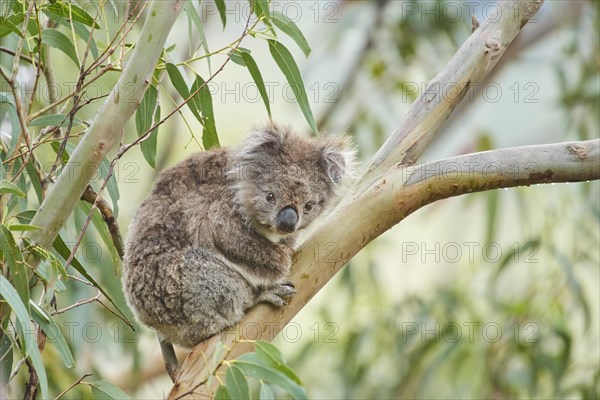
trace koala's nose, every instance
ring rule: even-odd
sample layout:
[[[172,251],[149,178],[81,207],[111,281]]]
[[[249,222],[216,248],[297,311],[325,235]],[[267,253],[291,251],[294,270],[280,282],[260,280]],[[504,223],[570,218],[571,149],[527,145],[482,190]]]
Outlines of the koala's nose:
[[[290,233],[295,231],[296,225],[298,221],[298,215],[294,208],[290,207],[284,207],[279,213],[277,218],[276,225],[277,230],[284,232]]]

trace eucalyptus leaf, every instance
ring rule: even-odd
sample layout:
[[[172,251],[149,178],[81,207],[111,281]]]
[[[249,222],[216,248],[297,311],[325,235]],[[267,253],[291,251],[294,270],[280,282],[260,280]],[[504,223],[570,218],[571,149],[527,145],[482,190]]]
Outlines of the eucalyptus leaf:
[[[38,376],[41,393],[42,398],[48,398],[48,384],[47,377],[40,352],[34,335],[35,329],[30,320],[28,309],[23,302],[15,289],[5,277],[0,274],[0,292],[2,297],[13,311],[19,321],[19,330],[25,349],[25,355],[29,357]]]
[[[301,76],[300,72],[291,54],[287,48],[279,42],[274,40],[268,40],[269,45],[269,49],[273,58],[285,76],[293,91],[297,101],[313,133],[317,134],[317,129],[313,114],[308,103],[308,99]]]
[[[308,57],[311,51],[311,49],[306,39],[296,24],[284,14],[278,10],[274,10],[272,16],[274,25],[291,38],[293,39],[303,52],[306,57]]]
[[[47,28],[42,30],[41,34],[42,38],[42,43],[55,48],[61,51],[69,57],[76,65],[79,68],[80,65],[74,45],[68,37],[59,31],[51,28]]]
[[[215,120],[213,110],[212,98],[208,86],[200,76],[196,75],[196,78],[190,89],[190,94],[197,92],[190,100],[188,104],[190,108],[193,107],[200,111],[201,115],[199,121],[204,128],[202,138],[204,148],[207,150],[211,148],[220,146],[215,124]]]
[[[121,389],[115,385],[107,381],[103,380],[99,380],[91,384],[92,388],[92,392],[96,400],[126,400],[131,398]]]
[[[227,390],[229,394],[232,399],[249,399],[250,395],[248,383],[244,375],[240,369],[234,365],[232,365],[227,369],[226,376],[226,384]]]
[[[46,341],[53,344],[56,348],[64,364],[67,369],[73,368],[75,364],[71,351],[63,334],[59,326],[45,310],[40,307],[34,302],[30,301],[30,304],[34,321],[40,326],[47,337]]]
[[[156,114],[160,115],[160,109],[158,105],[158,92],[155,86],[150,85],[147,90],[135,114],[136,129],[139,137],[151,128],[156,118]],[[151,131],[147,137],[140,145],[143,156],[151,167],[155,169],[157,142],[158,128],[156,128]]]
[[[29,126],[39,126],[43,127],[52,126],[68,127],[69,123],[69,115],[65,114],[53,114],[49,115],[44,115],[36,118],[30,122]],[[73,117],[73,126],[77,125],[86,126],[86,125],[83,121],[76,117]]]

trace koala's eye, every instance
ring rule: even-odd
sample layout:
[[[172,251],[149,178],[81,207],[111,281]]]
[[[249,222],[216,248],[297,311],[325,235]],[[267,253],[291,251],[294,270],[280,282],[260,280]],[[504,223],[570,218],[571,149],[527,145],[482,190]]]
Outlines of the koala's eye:
[[[313,208],[315,203],[311,201],[308,201],[304,206],[304,210],[306,213],[310,212]]]
[[[266,197],[266,199],[269,203],[274,204],[275,202],[275,197],[273,193],[269,192]]]

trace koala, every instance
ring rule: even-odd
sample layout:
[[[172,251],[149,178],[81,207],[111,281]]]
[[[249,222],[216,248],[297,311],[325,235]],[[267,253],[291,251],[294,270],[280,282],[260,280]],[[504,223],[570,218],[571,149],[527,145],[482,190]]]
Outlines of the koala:
[[[354,154],[349,138],[339,135],[314,138],[300,136],[288,128],[269,125],[250,133],[240,146],[197,153],[162,173],[148,198],[143,201],[131,223],[126,248],[123,282],[126,297],[138,320],[157,331],[169,373],[173,379],[176,361],[171,343],[190,348],[238,323],[249,308],[260,302],[266,302],[278,307],[284,306],[295,291],[294,285],[287,280],[299,231],[310,225],[339,195],[352,173]]]

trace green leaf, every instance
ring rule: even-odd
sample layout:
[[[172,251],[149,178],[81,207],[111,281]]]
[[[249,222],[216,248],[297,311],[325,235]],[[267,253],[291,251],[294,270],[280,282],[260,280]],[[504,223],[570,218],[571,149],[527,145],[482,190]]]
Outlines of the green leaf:
[[[158,105],[158,92],[155,86],[150,85],[147,90],[136,112],[135,118],[138,137],[152,127],[153,123],[156,119],[156,114],[160,120],[160,108]],[[154,128],[149,135],[140,145],[143,156],[151,167],[155,168],[157,142],[158,128]]]
[[[25,166],[27,174],[29,177],[30,182],[34,189],[39,203],[41,204],[43,197],[43,191],[41,182],[36,170],[33,164],[33,160],[29,160]]]
[[[226,387],[221,385],[217,390],[215,393],[215,395],[214,399],[217,400],[230,400],[231,398],[229,395],[229,394]]]
[[[11,232],[5,225],[0,225],[0,255],[9,268],[10,274],[12,276],[13,284],[26,308],[28,304],[30,296],[29,289],[29,279],[19,246],[18,247]]]
[[[307,399],[307,395],[304,388],[280,371],[267,364],[264,359],[263,359],[254,353],[246,353],[233,363],[243,371],[245,375],[279,386],[291,395],[295,399]]]
[[[13,23],[10,19],[2,17],[0,17],[0,37],[6,36],[7,35],[11,32],[15,33],[19,36],[22,37],[22,33],[18,26]]]
[[[265,22],[267,25],[271,25],[271,19],[269,7],[268,0],[253,0],[254,10],[255,14],[259,17],[264,16]]]
[[[201,112],[201,117],[199,121],[202,125],[204,129],[202,137],[204,149],[207,150],[211,148],[220,146],[215,124],[213,109],[212,98],[208,86],[200,76],[196,75],[196,78],[190,89],[190,94],[196,92],[197,88],[203,87],[190,100],[187,106],[194,107]]]
[[[70,264],[87,280],[105,296],[115,307],[121,314],[125,315],[113,299],[99,283],[90,275],[79,261],[75,256]],[[62,258],[66,261],[71,253],[70,249],[68,247],[60,235],[57,236],[53,244],[53,247]]]
[[[98,233],[102,239],[106,247],[110,252],[112,265],[113,264],[117,270],[120,266],[120,260],[117,253],[113,240],[109,230],[99,210],[97,208],[92,215],[92,223],[96,229]],[[91,209],[91,204],[83,202],[80,202],[79,207],[81,207],[83,213],[86,217],[90,213]]]
[[[44,127],[49,126],[53,126],[68,127],[69,123],[69,116],[66,114],[53,114],[51,115],[46,115],[36,118],[30,122],[29,126],[40,126]],[[73,126],[79,125],[83,126],[87,126],[83,121],[76,117],[73,117]]]
[[[60,355],[66,368],[69,369],[74,367],[74,360],[72,354],[64,336],[59,326],[45,310],[40,307],[34,302],[30,301],[30,304],[34,321],[39,325],[47,337],[47,342],[53,343]]]
[[[11,129],[11,142],[8,150],[8,154],[12,154],[16,147],[19,137],[21,133],[21,128],[15,104],[13,95],[6,92],[0,92],[0,104],[6,104],[6,107],[2,107],[8,115],[9,117]],[[0,118],[4,118],[4,111],[0,113]]]
[[[22,191],[19,187],[11,182],[6,180],[2,180],[1,182],[0,180],[0,193],[9,193],[15,195],[19,197],[24,198],[26,197],[26,193]]]
[[[112,399],[117,400],[121,400],[130,399],[130,397],[122,390],[120,388],[109,382],[104,380],[100,380],[91,384],[92,388],[92,392],[96,400]]]
[[[291,379],[300,385],[303,385],[300,379],[291,368],[289,368],[285,362],[281,353],[275,346],[270,343],[262,341],[258,341],[256,344],[256,348],[255,352],[258,356],[264,360],[266,364],[271,366],[282,372]]]
[[[13,224],[8,226],[9,231],[31,231],[41,229],[39,226],[35,226],[27,224]]]
[[[42,30],[41,37],[42,35],[42,43],[55,48],[61,51],[67,55],[76,65],[79,69],[79,62],[74,45],[68,37],[59,31],[51,28],[47,28]]]
[[[297,101],[309,125],[314,133],[317,134],[317,129],[313,114],[308,103],[308,99],[300,73],[300,72],[292,56],[285,46],[274,40],[268,40],[271,54],[277,64],[285,76],[293,91]]]
[[[200,16],[197,11],[192,2],[191,1],[185,3],[183,7],[184,10],[188,16],[188,17],[193,23],[199,36],[200,40],[200,44],[203,48],[206,54],[210,53],[208,46],[207,40],[203,29],[203,25]],[[211,57],[207,57],[207,62],[210,70],[210,61]],[[191,24],[189,24],[190,32],[192,34]]]
[[[275,398],[272,390],[269,385],[264,383],[265,382],[261,382],[260,386],[259,395],[259,399],[262,400],[274,400]]]
[[[225,0],[215,0],[215,3],[219,13],[221,21],[224,29],[226,25],[226,7]]]
[[[181,73],[177,67],[171,63],[167,63],[166,67],[169,78],[171,82],[180,95],[184,100],[188,98],[190,94],[185,81]]]
[[[273,10],[273,21],[274,25],[278,27],[284,33],[294,40],[303,52],[306,57],[308,57],[311,51],[311,49],[306,39],[296,24],[286,16],[278,10]]]
[[[92,38],[90,39],[91,32],[81,23],[77,22],[74,22],[73,25],[75,33],[83,40],[86,45],[89,38],[90,44],[90,51],[94,59],[97,59],[99,54],[97,44],[92,34]]]
[[[29,356],[38,376],[42,398],[48,398],[48,385],[46,373],[34,334],[35,330],[30,320],[28,309],[22,301],[16,290],[4,276],[0,274],[0,292],[2,297],[8,304],[15,314],[20,323],[19,326],[20,335],[22,336],[22,342],[25,347],[25,355]]]
[[[99,29],[100,27],[88,13],[83,9],[72,3],[65,4],[63,1],[58,1],[50,5],[43,11],[52,18],[60,21],[62,19],[68,20],[72,18],[74,20],[82,23],[90,27],[94,27],[95,29]]]
[[[249,51],[245,51],[238,48],[236,52],[242,59],[243,63],[248,69],[257,87],[267,111],[269,118],[271,118],[270,104],[267,92],[264,83],[262,76],[255,61],[251,55]]]
[[[250,397],[248,383],[244,375],[240,369],[234,365],[232,365],[227,369],[226,376],[226,387],[229,394],[232,399],[249,399]]]
[[[13,353],[12,344],[7,334],[2,334],[0,337],[0,383],[9,382],[9,378],[10,376],[13,363]],[[4,328],[4,326],[1,327]]]

